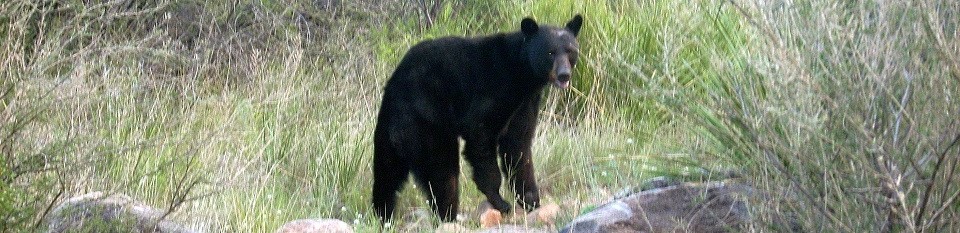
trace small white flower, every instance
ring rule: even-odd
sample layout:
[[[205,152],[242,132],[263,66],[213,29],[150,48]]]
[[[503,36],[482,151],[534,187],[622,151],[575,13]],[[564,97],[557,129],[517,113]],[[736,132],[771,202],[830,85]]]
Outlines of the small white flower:
[[[634,142],[635,141],[631,138],[629,138],[626,140],[627,144],[633,144]]]
[[[609,174],[605,171],[603,171],[602,173],[601,171],[601,176],[605,177]]]
[[[348,209],[344,206],[342,207],[341,208],[341,212],[346,212],[347,210]]]
[[[353,223],[354,225],[358,225],[359,223],[359,219],[354,219]]]
[[[384,224],[385,229],[386,228],[390,228],[392,225],[392,223],[390,222],[388,222]]]

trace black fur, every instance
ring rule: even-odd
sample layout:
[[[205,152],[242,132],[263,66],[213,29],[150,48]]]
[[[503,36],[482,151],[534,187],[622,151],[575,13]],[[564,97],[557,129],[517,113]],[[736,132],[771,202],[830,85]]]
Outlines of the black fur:
[[[507,175],[520,204],[530,211],[539,206],[539,192],[535,181],[530,148],[535,134],[541,94],[545,86],[552,82],[561,88],[569,85],[570,71],[576,62],[578,46],[576,39],[583,19],[578,15],[563,28],[537,25],[532,19],[527,18],[521,21],[521,31],[476,38],[446,37],[422,42],[412,47],[404,57],[386,85],[375,133],[374,181],[372,199],[376,213],[383,220],[391,219],[396,203],[396,196],[411,171],[429,199],[434,212],[445,221],[452,221],[458,212],[459,137],[465,140],[464,156],[474,170],[473,178],[479,189],[494,207],[503,212],[509,212],[511,207],[499,193],[503,175]],[[502,163],[498,167],[498,156]]]

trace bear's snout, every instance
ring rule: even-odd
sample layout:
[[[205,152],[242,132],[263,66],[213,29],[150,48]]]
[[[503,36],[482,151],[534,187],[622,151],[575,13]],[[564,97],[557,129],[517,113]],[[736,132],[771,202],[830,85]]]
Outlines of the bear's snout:
[[[566,82],[570,80],[570,76],[571,76],[570,72],[567,70],[568,71],[564,71],[558,72],[558,81],[562,82]]]
[[[551,78],[554,83],[554,85],[560,88],[567,88],[570,86],[571,70],[571,66],[567,56],[559,56],[559,58],[554,61],[554,69],[551,73],[553,74]]]

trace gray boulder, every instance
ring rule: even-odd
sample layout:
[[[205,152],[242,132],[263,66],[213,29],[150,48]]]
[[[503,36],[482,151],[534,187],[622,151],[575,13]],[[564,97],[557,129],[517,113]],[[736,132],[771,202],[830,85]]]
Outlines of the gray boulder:
[[[748,186],[734,182],[713,182],[698,184],[682,184],[644,191],[615,200],[577,218],[563,228],[560,232],[674,232],[678,231],[699,232],[718,232],[737,231],[749,218],[746,202],[746,198],[752,194],[753,190]]]
[[[162,232],[175,232],[180,233],[193,232],[178,224],[162,219],[164,212],[140,202],[134,200],[128,196],[121,194],[112,194],[108,195],[101,192],[93,192],[71,198],[58,205],[45,220],[48,228],[48,232],[141,232],[145,233]]]

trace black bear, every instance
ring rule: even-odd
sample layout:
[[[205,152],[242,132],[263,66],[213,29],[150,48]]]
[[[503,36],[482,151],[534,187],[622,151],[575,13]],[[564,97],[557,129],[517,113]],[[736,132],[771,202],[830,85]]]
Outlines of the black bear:
[[[473,180],[495,209],[505,213],[510,211],[512,205],[505,201],[498,191],[502,181],[501,171],[508,177],[519,204],[529,211],[539,207],[539,193],[535,180],[531,155],[531,145],[535,133],[542,90],[551,83],[560,88],[568,88],[572,70],[577,61],[579,44],[576,38],[583,21],[581,15],[577,15],[562,28],[538,25],[533,19],[525,18],[520,22],[520,31],[477,38],[446,37],[420,42],[408,51],[386,84],[374,136],[374,151],[372,200],[375,213],[384,221],[391,219],[396,203],[396,195],[407,179],[408,173],[412,173],[428,199],[432,209],[444,221],[451,221],[456,217],[459,203],[459,137],[465,141],[464,156],[474,170]]]

